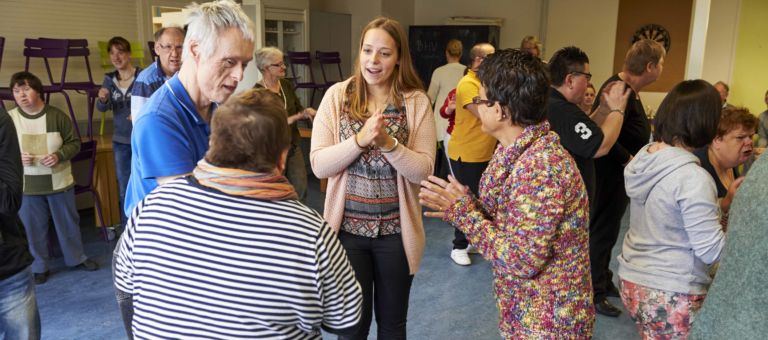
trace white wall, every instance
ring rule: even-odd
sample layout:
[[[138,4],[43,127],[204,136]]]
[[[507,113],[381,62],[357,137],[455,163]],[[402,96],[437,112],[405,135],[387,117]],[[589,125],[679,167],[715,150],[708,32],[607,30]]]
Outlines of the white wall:
[[[361,32],[368,22],[377,16],[382,15],[382,0],[310,0],[310,10],[337,13],[351,14],[351,48],[350,55],[353,56],[353,61],[357,57],[358,53],[360,37]]]
[[[458,0],[415,0],[415,25],[444,25],[447,19],[453,16],[470,16],[503,18],[504,22],[500,32],[500,48],[518,48],[523,37],[527,35],[541,35],[540,29],[542,6],[542,1],[520,0],[486,0],[480,1]]]
[[[574,45],[585,51],[590,59],[590,70],[593,75],[593,82],[596,87],[600,87],[601,83],[612,75],[618,10],[618,0],[584,0],[576,2],[568,0],[549,0],[544,58],[547,60],[559,49],[566,46]]]
[[[702,78],[713,83],[719,81],[724,81],[731,84],[735,59],[736,44],[738,33],[739,13],[741,5],[741,0],[711,0],[710,14],[707,35]]]

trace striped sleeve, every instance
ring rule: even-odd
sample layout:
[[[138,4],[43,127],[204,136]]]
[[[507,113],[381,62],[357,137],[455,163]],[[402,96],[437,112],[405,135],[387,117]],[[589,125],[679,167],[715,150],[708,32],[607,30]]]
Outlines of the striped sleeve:
[[[121,236],[117,246],[118,250],[114,255],[116,258],[114,262],[113,277],[115,288],[126,293],[133,294],[133,276],[134,272],[133,251],[135,232],[135,222],[143,206],[144,201],[140,201],[129,217],[124,232]]]
[[[355,330],[361,315],[362,293],[346,254],[337,236],[326,222],[323,222],[316,245],[317,249],[317,254],[319,293],[322,305],[323,314],[322,329],[335,334],[342,334]]]

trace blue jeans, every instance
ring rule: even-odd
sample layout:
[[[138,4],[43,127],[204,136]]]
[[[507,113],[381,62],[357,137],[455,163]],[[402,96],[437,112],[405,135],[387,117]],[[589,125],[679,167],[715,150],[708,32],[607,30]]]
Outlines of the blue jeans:
[[[29,267],[28,267],[18,273],[10,277],[0,281],[0,339],[31,339],[35,340],[40,339],[41,330],[40,319],[35,294],[35,290],[32,273]]]
[[[113,142],[113,151],[116,173],[118,184],[119,192],[120,216],[121,226],[125,226],[127,220],[123,209],[126,190],[129,180],[131,172],[131,164],[132,154],[131,145],[122,143]]]

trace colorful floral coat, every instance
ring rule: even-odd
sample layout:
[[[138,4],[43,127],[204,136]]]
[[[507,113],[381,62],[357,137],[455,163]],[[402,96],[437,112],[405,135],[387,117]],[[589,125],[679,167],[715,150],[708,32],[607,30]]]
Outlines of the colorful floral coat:
[[[467,234],[468,239],[493,266],[495,293],[500,314],[500,332],[506,339],[578,339],[591,337],[594,321],[594,311],[588,249],[588,200],[586,190],[575,162],[560,144],[558,136],[549,130],[549,123],[528,126],[511,146],[498,146],[480,182],[480,200],[468,195],[456,202],[446,213],[446,220]]]

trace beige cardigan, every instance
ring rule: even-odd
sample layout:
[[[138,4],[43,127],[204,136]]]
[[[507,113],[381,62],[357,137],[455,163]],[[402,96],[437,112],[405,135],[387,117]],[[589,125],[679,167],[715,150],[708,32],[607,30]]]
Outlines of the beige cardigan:
[[[407,123],[409,128],[409,136],[407,145],[401,145],[391,152],[384,155],[390,164],[396,169],[403,245],[408,259],[410,273],[415,274],[418,270],[425,244],[425,235],[422,222],[421,207],[418,201],[419,183],[433,173],[434,162],[436,151],[436,138],[434,118],[429,99],[423,91],[412,91],[404,94]],[[318,178],[328,178],[328,182],[323,216],[335,231],[339,231],[343,217],[348,166],[362,154],[353,137],[343,141],[339,140],[340,118],[346,90],[351,79],[337,83],[328,89],[317,111],[312,131],[310,158],[312,170]]]

